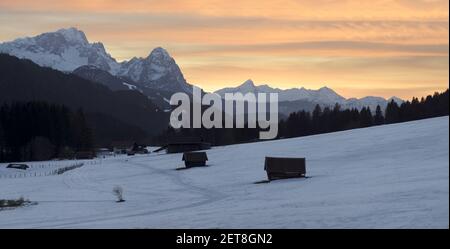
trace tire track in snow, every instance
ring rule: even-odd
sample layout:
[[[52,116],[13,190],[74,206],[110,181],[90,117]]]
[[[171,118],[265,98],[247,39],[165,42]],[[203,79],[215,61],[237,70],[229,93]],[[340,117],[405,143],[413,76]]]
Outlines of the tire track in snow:
[[[178,172],[171,169],[168,170],[164,169],[158,169],[151,167],[150,167],[153,172],[170,177],[175,184],[189,191],[193,191],[205,197],[211,201],[212,202],[214,202],[218,200],[223,199],[227,196],[221,192],[208,188],[195,185],[194,184],[189,182],[182,178],[181,173],[182,172]],[[149,167],[147,164],[143,164],[142,162],[135,162],[131,163],[133,164],[140,167],[148,169]]]
[[[68,188],[73,189],[83,189],[101,193],[111,193],[112,185],[103,183],[102,182],[103,179],[105,181],[118,178],[117,177],[111,178],[104,178],[99,180],[89,175],[89,172],[82,171],[78,171],[66,176],[68,177],[64,179],[64,183]],[[128,175],[120,176],[121,179],[130,178],[134,177],[139,176],[151,175],[151,173],[147,173],[143,174],[139,173],[137,174],[132,174]],[[136,194],[145,195],[151,194],[149,192],[145,192],[132,190],[127,190],[127,192]],[[102,190],[100,189],[106,185],[109,187],[108,190]]]
[[[96,192],[100,194],[109,193],[112,197],[111,191],[102,190],[103,183],[91,175],[90,176],[90,171],[80,170],[77,169],[69,172],[65,174],[53,176],[51,177],[60,177],[62,184],[68,189],[73,191],[80,190],[86,190]],[[53,219],[50,221],[35,220],[31,220],[13,223],[5,224],[6,227],[29,227],[31,223],[31,228],[39,228],[52,227],[51,223],[52,224],[56,222],[67,222],[75,220],[83,220],[90,219],[102,217],[107,217],[103,214],[92,214],[94,215],[80,216],[67,218]],[[105,202],[109,202],[106,200],[99,201],[97,200],[65,200],[41,201],[37,200],[38,203],[74,203]],[[126,163],[127,160],[117,159],[118,160],[111,161],[111,163]],[[132,192],[137,194],[146,195],[153,194],[148,192],[147,192],[127,191]],[[151,175],[151,173],[142,174],[136,174],[124,176],[127,177],[140,176],[147,175]],[[39,227],[33,227],[33,224],[39,224]],[[108,215],[118,214],[116,213],[108,213]],[[112,198],[111,198],[110,202],[114,202]],[[138,208],[133,211],[139,210]],[[140,210],[145,210],[141,208]]]
[[[137,162],[134,160],[142,158],[131,158],[131,160],[124,161],[123,163],[134,166],[146,169],[153,173],[167,176],[173,183],[181,188],[199,195],[204,198],[204,200],[192,202],[184,205],[150,211],[141,209],[135,209],[128,213],[119,215],[115,215],[113,214],[105,216],[92,215],[83,217],[77,217],[54,220],[42,226],[42,223],[38,226],[31,228],[60,228],[83,225],[91,223],[121,219],[152,215],[162,213],[177,211],[183,209],[193,208],[205,205],[222,200],[222,199],[226,198],[226,195],[218,191],[195,185],[183,179],[179,173],[171,169],[157,169],[141,162]],[[152,163],[165,159],[163,157],[159,160],[151,160]],[[81,181],[90,184],[86,178]],[[105,192],[98,189],[94,189],[94,191]],[[73,175],[79,174],[82,172],[77,172],[77,174],[70,174]],[[76,183],[78,187],[80,182]],[[74,176],[72,176],[72,184]],[[66,184],[70,185],[70,181]]]

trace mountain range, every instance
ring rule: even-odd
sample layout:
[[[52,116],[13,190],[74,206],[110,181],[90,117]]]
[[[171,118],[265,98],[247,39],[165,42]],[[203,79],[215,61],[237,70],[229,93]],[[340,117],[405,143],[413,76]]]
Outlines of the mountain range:
[[[300,88],[293,88],[284,90],[277,88],[273,88],[266,84],[260,85],[255,85],[253,81],[250,79],[238,86],[233,88],[232,87],[220,89],[215,92],[224,98],[225,93],[235,93],[239,92],[243,94],[250,93],[278,93],[279,109],[280,113],[287,114],[297,111],[300,109],[311,111],[318,104],[324,107],[332,107],[337,103],[344,109],[353,109],[351,108],[361,109],[364,107],[368,107],[374,112],[378,104],[381,108],[383,111],[389,102],[393,100],[398,103],[402,103],[404,101],[399,98],[393,97],[386,99],[379,97],[370,96],[358,99],[356,98],[351,98],[347,99],[338,94],[333,90],[327,87],[323,87],[317,90],[305,89],[304,87]]]
[[[153,49],[146,58],[139,58],[135,57],[127,61],[119,62],[108,53],[102,43],[98,42],[90,43],[83,31],[73,28],[68,28],[42,34],[32,37],[21,38],[8,42],[0,43],[0,53],[6,53],[21,58],[29,59],[41,66],[48,67],[67,73],[71,73],[88,80],[102,84],[114,91],[132,90],[137,91],[144,95],[164,111],[170,111],[169,99],[171,95],[176,92],[192,93],[192,85],[187,82],[180,68],[175,61],[165,49],[160,47]],[[280,112],[286,115],[292,112],[300,110],[311,110],[317,104],[324,106],[334,106],[337,102],[343,108],[361,108],[367,106],[374,110],[378,104],[384,110],[388,102],[393,100],[399,103],[404,102],[400,99],[395,97],[388,99],[371,96],[359,99],[354,98],[346,99],[328,87],[323,87],[317,90],[311,90],[303,88],[295,88],[283,90],[265,85],[255,85],[252,80],[248,80],[238,87],[221,89],[215,92],[222,96],[227,92],[232,93],[238,92],[245,93],[251,92],[256,93],[262,92],[267,93],[273,92],[279,95],[279,106]]]
[[[152,50],[150,54],[145,58],[139,58],[135,57],[128,61],[118,62],[111,55],[107,53],[103,44],[99,42],[89,43],[84,32],[74,28],[68,28],[52,32],[44,33],[34,37],[20,38],[13,41],[0,44],[0,52],[5,53],[21,58],[29,59],[39,65],[52,68],[64,72],[72,72],[82,66],[90,65],[107,72],[115,76],[128,78],[145,87],[166,91],[175,92],[191,92],[191,87],[186,81],[180,69],[174,60],[165,49],[159,47]]]

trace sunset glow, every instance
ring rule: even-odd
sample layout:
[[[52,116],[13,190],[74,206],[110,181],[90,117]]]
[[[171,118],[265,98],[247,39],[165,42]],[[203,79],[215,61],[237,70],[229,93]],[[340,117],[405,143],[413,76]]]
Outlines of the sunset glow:
[[[396,96],[408,99],[414,96],[422,96],[448,88],[449,80],[449,0],[278,0],[243,0],[238,2],[213,0],[209,1],[195,0],[136,0],[126,1],[110,0],[68,1],[46,0],[33,1],[17,0],[0,0],[0,42],[12,40],[19,37],[30,36],[67,27],[76,27],[85,32],[90,42],[97,41],[103,42],[109,53],[118,60],[128,60],[134,56],[146,57],[154,47],[161,46],[168,50],[181,68],[187,81],[210,92],[226,86],[236,86],[250,78],[257,84],[267,84],[280,88],[304,87],[315,89],[324,86],[330,87],[345,97],[360,97],[371,95],[387,97]]]

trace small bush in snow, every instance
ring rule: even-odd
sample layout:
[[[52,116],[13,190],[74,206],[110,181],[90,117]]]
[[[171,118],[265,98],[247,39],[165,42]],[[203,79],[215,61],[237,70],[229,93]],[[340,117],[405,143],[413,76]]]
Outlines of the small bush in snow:
[[[0,202],[0,209],[3,208],[12,208],[22,206],[26,204],[30,203],[30,201],[26,200],[22,197],[18,198],[20,199],[9,199],[11,200],[1,199]]]
[[[123,195],[123,191],[122,187],[118,186],[115,186],[113,189],[113,193],[117,198],[118,199],[117,202],[124,202]]]

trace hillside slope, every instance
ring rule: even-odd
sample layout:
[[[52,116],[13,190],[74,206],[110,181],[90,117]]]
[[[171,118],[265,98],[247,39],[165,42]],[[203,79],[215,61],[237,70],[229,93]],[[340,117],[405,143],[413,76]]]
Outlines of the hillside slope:
[[[18,58],[4,54],[0,54],[0,104],[12,102],[44,101],[55,104],[65,105],[74,111],[81,108],[91,117],[95,117],[90,122],[102,121],[95,123],[94,128],[104,125],[105,130],[111,131],[110,136],[112,137],[129,130],[130,132],[119,138],[123,140],[136,134],[156,135],[166,128],[169,120],[168,114],[164,113],[150,100],[144,95],[136,91],[112,91],[104,86],[81,78],[72,74],[66,74],[49,68],[41,67],[31,61]],[[97,139],[101,141],[109,140],[104,136]],[[98,134],[103,134],[101,130]]]
[[[136,228],[140,227],[161,228],[449,228],[449,117],[431,119],[292,139],[219,147],[208,151],[209,167],[178,171],[173,170],[182,165],[181,154],[155,154],[143,156],[104,159],[101,164],[85,166],[58,176],[32,177],[12,179],[0,177],[0,198],[16,198],[22,195],[39,204],[18,209],[0,211],[0,228],[102,228]],[[266,178],[263,166],[265,156],[279,156],[306,157],[308,179],[295,179],[276,181],[266,184],[253,184]],[[115,203],[111,190],[116,185],[123,186],[126,203]],[[8,173],[7,169],[1,169],[0,176]]]

